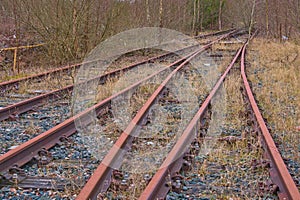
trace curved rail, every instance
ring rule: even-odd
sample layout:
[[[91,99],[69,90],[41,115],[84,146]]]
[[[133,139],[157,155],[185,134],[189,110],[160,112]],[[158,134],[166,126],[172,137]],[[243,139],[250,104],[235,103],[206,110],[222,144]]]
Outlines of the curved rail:
[[[247,95],[259,126],[262,133],[262,137],[264,148],[271,160],[271,167],[270,175],[273,181],[279,188],[278,197],[283,200],[287,200],[300,199],[300,195],[298,190],[282,159],[280,154],[272,138],[260,112],[248,82],[245,71],[245,54],[247,42],[239,51],[223,75],[217,83],[194,117],[177,142],[159,169],[153,177],[139,198],[140,200],[165,198],[165,197],[170,188],[166,184],[166,177],[168,173],[173,174],[173,175],[180,171],[183,161],[183,154],[191,143],[194,137],[196,137],[195,128],[200,119],[202,118],[205,112],[208,107],[209,103],[232,66],[236,61],[241,53],[241,72]]]
[[[278,185],[280,192],[278,195],[280,199],[291,199],[300,200],[300,195],[297,187],[288,171],[288,170],[279,152],[268,129],[260,111],[257,105],[256,101],[252,92],[246,75],[245,68],[245,58],[246,46],[245,46],[242,53],[241,60],[241,71],[242,77],[248,98],[262,134],[263,146],[268,155],[271,160],[271,167],[275,170],[270,172],[271,177],[274,183]]]

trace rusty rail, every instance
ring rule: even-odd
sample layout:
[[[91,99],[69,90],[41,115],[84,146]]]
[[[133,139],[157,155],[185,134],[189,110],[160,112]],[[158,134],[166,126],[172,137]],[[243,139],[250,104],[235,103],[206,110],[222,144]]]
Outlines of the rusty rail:
[[[69,85],[69,86],[39,95],[11,105],[9,105],[1,109],[0,110],[0,121],[7,119],[13,115],[21,114],[28,111],[34,107],[42,105],[51,99],[53,100],[59,98],[59,94],[69,92],[73,90],[74,85]],[[99,82],[104,82],[108,78],[131,69],[135,67],[155,60],[160,59],[169,55],[173,52],[169,52],[147,59],[143,61],[137,62],[125,67],[113,71],[105,74],[101,76],[98,76],[90,80],[91,81],[99,80]],[[17,82],[33,78],[41,77],[45,75],[62,71],[69,69],[73,67],[75,68],[83,64],[87,64],[93,62],[100,61],[98,60],[93,60],[93,61],[77,64],[53,70],[33,76],[14,80],[6,82],[0,83],[0,88],[7,87],[12,84],[16,84]],[[203,35],[206,36],[218,35],[222,34],[227,33],[230,31],[235,31],[230,29],[230,30],[222,31],[214,33]],[[180,51],[197,46],[198,45],[193,45],[188,47],[177,50]]]
[[[227,68],[205,100],[189,124],[185,129],[183,133],[168,155],[159,169],[153,177],[141,195],[139,199],[141,200],[145,200],[165,198],[166,195],[170,188],[165,184],[165,178],[169,172],[174,174],[180,170],[182,165],[183,154],[184,154],[190,145],[193,139],[196,137],[195,130],[194,130],[198,123],[204,115],[204,114],[208,107],[212,99],[215,95],[229,72],[240,55],[242,51],[241,47],[236,54],[232,61]]]
[[[73,84],[60,89],[59,89],[39,95],[11,105],[9,105],[1,109],[0,110],[0,121],[7,119],[12,115],[20,114],[30,110],[31,109],[36,106],[39,106],[47,102],[47,100],[60,98],[59,94],[60,94],[73,91],[74,85],[75,84]],[[98,81],[97,80],[101,83],[105,83],[105,82],[109,77],[113,77],[121,73],[129,70],[140,65],[147,63],[160,58],[166,56],[166,54],[162,54],[143,61],[134,63],[130,65],[112,71],[104,74],[104,75],[97,76],[93,78],[86,82]]]
[[[133,139],[133,135],[138,135],[138,131],[136,128],[137,125],[142,123],[144,118],[147,116],[149,110],[163,91],[166,85],[176,73],[186,65],[189,61],[209,47],[213,44],[229,36],[232,32],[223,36],[214,41],[195,52],[174,70],[170,73],[166,79],[161,83],[151,96],[137,113],[130,123],[117,140],[114,145],[109,151],[100,164],[81,191],[77,198],[79,200],[97,199],[98,192],[103,192],[107,190],[110,184],[110,179],[113,169],[110,167],[119,168],[123,157],[125,152],[124,148],[128,149]]]
[[[202,35],[198,35],[193,38],[200,39],[212,36],[218,36],[224,34],[225,34],[234,30],[236,29],[227,29],[229,30],[224,30],[211,33],[204,34]]]
[[[61,137],[68,137],[76,132],[75,120],[80,118],[82,123],[86,125],[92,121],[90,114],[95,109],[97,116],[101,113],[104,108],[109,107],[110,103],[114,99],[118,96],[131,90],[137,87],[145,81],[166,70],[170,67],[185,59],[185,57],[166,67],[138,82],[117,93],[93,106],[78,114],[66,120],[60,124],[54,127],[34,138],[20,145],[16,148],[8,152],[0,157],[0,172],[8,170],[11,166],[16,165],[21,166],[27,163],[35,155],[43,148],[48,149],[52,147],[59,142]]]
[[[278,195],[280,199],[285,200],[291,199],[300,200],[300,195],[297,187],[288,171],[288,170],[279,152],[268,129],[260,111],[257,105],[256,101],[252,92],[246,75],[245,68],[245,58],[246,46],[245,46],[242,53],[241,60],[241,72],[244,85],[246,92],[260,129],[261,130],[262,140],[263,145],[266,152],[271,161],[271,168],[270,175],[274,183],[279,186],[280,192]]]
[[[25,77],[7,81],[3,82],[0,83],[0,94],[2,90],[6,88],[16,84],[19,82],[28,80],[36,78],[40,78],[48,75],[53,73],[57,73],[60,72],[74,68],[76,68],[82,65],[91,63],[99,61],[100,60],[93,60],[91,61],[80,63],[69,65],[44,72],[37,74]],[[236,29],[228,29],[230,30],[221,31],[214,33],[205,34],[198,37],[200,38],[218,35],[223,34],[234,31]],[[162,55],[156,57],[157,60],[158,59],[169,55],[173,53],[171,52],[169,52]],[[2,50],[6,50],[15,49],[15,47],[11,48],[2,49]],[[18,48],[24,48],[24,46],[20,47]],[[184,50],[182,49],[181,49],[177,51]],[[187,47],[185,48],[189,48],[191,47]],[[196,37],[195,37],[196,39],[198,38]],[[155,57],[154,58],[151,59],[154,59]]]
[[[75,69],[81,66],[82,65],[88,64],[100,61],[102,60],[97,59],[95,60],[93,60],[85,62],[69,65],[51,70],[37,74],[29,76],[22,78],[11,80],[3,82],[0,83],[0,94],[1,92],[1,91],[5,90],[5,88],[11,87],[11,86],[19,83],[20,82],[30,80],[30,79],[41,78],[48,75],[56,73],[61,72],[75,68]],[[156,59],[162,58],[166,56],[172,54],[170,53],[167,53],[160,55],[146,60],[142,62],[138,62],[131,65],[136,65],[146,63]]]
[[[196,132],[195,128],[203,116],[212,98],[232,66],[236,61],[241,53],[241,71],[244,84],[250,103],[261,131],[264,148],[272,162],[271,166],[270,175],[274,183],[279,187],[280,191],[277,196],[283,200],[300,199],[300,194],[293,180],[286,167],[263,119],[253,95],[245,73],[245,65],[244,65],[247,42],[239,51],[236,56],[223,75],[217,83],[194,117],[177,142],[161,166],[139,198],[140,200],[153,199],[160,199],[165,197],[170,188],[166,185],[166,177],[168,173],[174,175],[179,172],[182,166],[184,152],[186,152],[194,137],[196,137]]]
[[[9,118],[10,115],[20,114],[25,112],[29,110],[34,106],[42,105],[45,101],[43,100],[50,99],[54,99],[58,98],[60,93],[71,91],[73,89],[74,85],[70,85],[60,89],[56,90],[30,98],[12,105],[9,105],[4,108],[0,109],[0,121],[4,120]],[[99,79],[100,82],[106,80],[108,77],[115,76],[115,75],[133,68],[134,67],[165,57],[173,53],[170,53],[172,52],[168,53],[167,53],[147,59],[143,61],[134,63],[130,65],[103,75],[102,76],[98,76],[90,80],[90,81],[94,81],[98,79]],[[77,67],[81,65],[82,64],[87,64],[90,62],[86,62],[86,63],[77,64],[54,70],[52,70],[45,73],[49,74],[53,72],[52,71],[56,72],[66,70],[70,68],[71,67]],[[18,79],[11,81],[0,83],[0,89],[2,87],[1,86],[5,86],[16,83],[16,82],[24,80],[30,78],[30,76],[26,78]],[[179,51],[184,50],[188,48],[191,48],[198,45],[194,45],[194,46],[187,47],[182,49],[177,50]],[[227,31],[220,31],[223,33],[229,32]],[[91,62],[95,62],[100,60],[93,60],[95,61],[89,61]],[[39,75],[35,75],[37,76],[32,77],[33,78],[39,77]],[[46,75],[47,74],[43,73],[42,76]],[[209,36],[212,34],[206,34]]]
[[[144,79],[139,81],[127,88],[98,103],[73,117],[66,120],[60,124],[43,133],[36,137],[20,145],[14,149],[8,152],[0,157],[0,173],[5,175],[12,166],[21,166],[25,164],[31,160],[33,156],[37,155],[42,149],[49,149],[55,145],[60,142],[61,139],[68,137],[76,132],[75,120],[79,118],[81,119],[81,125],[87,125],[94,120],[89,116],[91,112],[95,111],[96,115],[98,115],[104,111],[109,107],[112,100],[120,95],[129,91],[139,86],[139,85],[171,67],[172,67],[181,63],[198,52],[208,48],[213,44],[222,39],[234,33],[235,32],[231,32],[223,36],[209,44],[186,56],[166,67],[149,76]]]
[[[25,164],[31,160],[33,156],[37,154],[42,148],[47,149],[52,147],[59,142],[62,137],[68,137],[76,132],[75,120],[80,118],[83,125],[88,125],[94,119],[91,119],[90,115],[94,110],[98,116],[105,108],[109,107],[111,101],[120,95],[129,91],[137,87],[145,81],[146,81],[175,65],[179,64],[183,61],[187,59],[195,53],[194,52],[176,61],[168,66],[141,80],[119,92],[104,100],[91,107],[80,113],[66,120],[60,124],[54,127],[34,138],[20,145],[14,149],[8,152],[0,157],[0,172],[4,172],[8,170],[12,166],[16,165],[21,166]],[[214,43],[234,33],[234,31],[221,37],[210,44],[201,48],[208,48]]]

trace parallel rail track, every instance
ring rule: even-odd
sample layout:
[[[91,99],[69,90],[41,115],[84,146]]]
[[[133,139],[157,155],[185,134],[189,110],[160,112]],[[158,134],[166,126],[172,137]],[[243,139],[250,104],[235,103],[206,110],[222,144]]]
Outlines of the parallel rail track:
[[[225,72],[215,85],[213,89],[204,102],[173,148],[166,158],[141,195],[139,199],[164,199],[171,187],[166,183],[168,175],[172,177],[179,174],[181,168],[184,162],[183,156],[183,152],[187,152],[187,149],[190,145],[196,136],[195,129],[201,119],[208,108],[210,102],[216,93],[235,62],[241,55],[241,64],[242,76],[249,100],[263,136],[263,140],[264,148],[271,160],[271,167],[270,174],[273,181],[279,188],[278,198],[283,199],[299,199],[299,192],[285,165],[267,128],[255,101],[245,74],[244,63],[245,52],[247,44],[245,44],[238,52]],[[101,191],[106,191],[109,186],[110,179],[113,169],[108,166],[119,166],[114,162],[119,162],[124,153],[120,149],[128,148],[128,143],[132,142],[131,134],[136,135],[136,133],[133,134],[135,123],[139,123],[143,114],[144,114],[157,96],[157,95],[161,90],[161,88],[157,90],[140,111],[127,128],[117,141],[88,182],[82,190],[77,199],[97,199],[97,194]]]
[[[100,60],[94,60],[87,62],[83,63],[79,63],[68,65],[58,68],[37,74],[21,78],[17,79],[15,79],[3,82],[0,83],[0,91],[2,91],[19,83],[23,81],[25,81],[33,79],[38,79],[47,76],[51,74],[59,73],[60,72],[67,71],[71,69],[75,69],[85,64],[93,63],[98,61]],[[215,32],[197,36],[195,38],[197,39],[204,38],[212,36],[216,36],[230,32],[234,30],[235,29],[230,29],[228,30]],[[172,53],[168,53],[157,57],[160,58],[166,56],[171,54]]]
[[[3,172],[9,169],[11,166],[16,165],[21,166],[30,161],[32,157],[38,153],[42,148],[48,149],[50,148],[60,141],[61,137],[67,137],[71,135],[76,132],[75,120],[79,118],[86,124],[90,123],[90,119],[89,114],[95,109],[97,116],[101,113],[103,109],[110,105],[110,102],[119,95],[124,93],[128,91],[133,88],[135,88],[145,81],[166,70],[175,65],[179,64],[183,61],[187,59],[195,53],[195,52],[181,59],[153,74],[146,78],[123,90],[104,100],[84,111],[58,125],[27,142],[10,151],[4,155],[0,159],[0,172]],[[201,48],[200,47],[201,51],[210,47],[214,43],[228,36],[233,33],[231,32],[221,37],[217,40],[208,45]]]
[[[20,167],[27,163],[35,156],[40,154],[40,152],[44,152],[75,133],[76,132],[75,121],[80,118],[82,125],[85,126],[91,123],[90,113],[95,110],[97,116],[103,113],[105,109],[110,107],[112,100],[120,95],[125,93],[130,90],[138,87],[141,83],[170,68],[173,70],[155,91],[138,112],[117,140],[114,145],[91,176],[77,197],[78,200],[89,199],[95,199],[99,198],[99,193],[106,192],[111,183],[111,179],[114,170],[108,166],[120,167],[125,152],[120,149],[130,150],[134,137],[139,134],[138,125],[142,125],[147,117],[151,108],[164,91],[168,83],[177,72],[183,69],[185,65],[195,57],[210,47],[210,46],[233,33],[234,32],[230,32],[181,59],[123,90],[100,102],[95,105],[58,125],[12,150],[0,157],[0,172],[4,179],[11,178],[9,171],[13,168]],[[184,153],[188,151],[193,140],[198,136],[197,127],[204,125],[200,123],[208,110],[213,97],[217,94],[220,87],[228,75],[234,64],[241,58],[241,74],[244,85],[244,92],[251,106],[253,114],[259,126],[260,132],[262,136],[262,141],[264,149],[271,161],[271,166],[270,175],[273,181],[279,188],[278,197],[281,199],[300,199],[300,194],[279,153],[260,112],[247,79],[245,71],[245,55],[248,42],[246,42],[237,52],[233,59],[199,108],[197,112],[183,132],[177,142],[164,160],[161,166],[149,182],[139,198],[140,200],[149,199],[164,199],[171,188],[167,183],[169,177],[178,175],[185,162]],[[18,112],[25,112],[30,109],[31,104],[25,101],[26,106],[22,109],[22,104],[19,105]],[[4,116],[0,120],[7,119],[7,116],[11,114],[15,108],[10,108]],[[114,74],[135,66],[135,64],[112,72]],[[54,97],[60,91],[54,91],[48,94],[48,98]],[[112,74],[106,74],[101,77],[95,77],[99,80],[106,79]],[[40,103],[43,95],[42,94],[34,104]],[[67,91],[71,91],[74,86],[68,86]],[[142,62],[150,62],[148,60]]]
[[[171,177],[180,172],[183,162],[183,152],[186,152],[190,145],[197,135],[195,129],[199,122],[202,118],[207,110],[210,103],[220,87],[230,70],[239,57],[242,51],[241,47],[232,61],[226,70],[218,81],[201,106],[195,115],[178,140],[178,141],[174,146],[171,151],[165,159],[163,163],[151,180],[144,191],[141,195],[139,199],[160,199],[165,197],[170,189],[166,183],[167,178],[166,178],[168,174],[171,174]]]
[[[243,79],[245,91],[260,129],[262,137],[262,141],[264,149],[271,161],[270,175],[274,184],[279,187],[278,195],[279,199],[299,199],[300,195],[297,187],[288,171],[286,166],[271,136],[264,120],[260,112],[247,79],[245,71],[245,53],[247,44],[245,44],[239,51],[234,59],[209,95],[196,114],[193,119],[167,157],[162,165],[153,177],[142,194],[139,199],[164,199],[170,189],[170,186],[166,184],[167,176],[173,177],[179,174],[185,160],[184,160],[182,152],[187,152],[187,150],[193,140],[197,135],[195,129],[208,107],[209,103],[227,74],[230,69],[236,61],[239,56],[241,56],[241,74]]]
[[[51,100],[59,99],[61,94],[64,94],[72,91],[75,85],[73,84],[62,88],[48,92],[39,95],[16,103],[12,104],[0,109],[0,121],[7,119],[14,116],[14,115],[18,115],[30,110],[34,107],[39,106],[46,103]],[[90,81],[97,81],[103,85],[109,78],[114,77],[122,73],[141,65],[161,59],[171,55],[175,53],[170,52],[164,54],[147,59],[140,62],[137,62],[121,68],[114,70],[103,75],[94,77]],[[47,75],[64,71],[74,68],[78,68],[83,65],[92,63],[99,62],[99,59],[94,61],[88,61],[90,62],[76,64],[60,68],[36,75],[28,77],[1,83],[0,86],[0,91],[6,88],[23,81],[43,77]],[[222,31],[205,35],[199,36],[200,38],[204,37],[215,36],[227,33],[235,30],[228,30],[226,31]],[[187,47],[183,49],[179,49],[178,52],[194,48],[198,45],[193,46]]]

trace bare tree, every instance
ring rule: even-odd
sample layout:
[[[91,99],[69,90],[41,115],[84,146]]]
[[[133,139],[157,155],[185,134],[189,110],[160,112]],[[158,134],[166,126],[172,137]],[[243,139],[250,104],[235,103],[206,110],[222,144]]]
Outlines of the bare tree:
[[[268,0],[265,0],[265,13],[266,25],[266,29],[267,37],[269,37],[269,5]]]
[[[196,23],[197,15],[196,17],[197,11],[197,0],[194,0],[193,3],[193,16],[192,27],[192,31],[195,36],[196,32],[196,27],[195,29],[196,25]]]
[[[146,15],[148,24],[152,23],[151,22],[150,13],[149,4],[149,0],[146,0],[146,13],[147,17]]]
[[[160,0],[159,9],[159,27],[163,27],[162,21],[163,15],[163,0]]]
[[[252,4],[251,15],[249,22],[249,27],[248,25],[249,29],[248,28],[249,39],[250,39],[253,27],[254,21],[254,16],[256,4],[256,0],[253,0]]]

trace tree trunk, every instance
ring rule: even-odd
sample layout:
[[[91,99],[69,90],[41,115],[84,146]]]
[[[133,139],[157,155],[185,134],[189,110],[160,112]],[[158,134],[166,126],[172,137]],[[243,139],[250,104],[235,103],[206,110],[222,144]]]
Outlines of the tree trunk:
[[[159,15],[159,27],[161,27],[162,29],[163,25],[162,21],[163,9],[163,0],[160,0],[160,4]]]
[[[201,33],[203,30],[203,25],[204,11],[204,7],[203,9],[204,5],[202,3],[201,6],[201,12],[200,16],[201,14],[200,19],[200,26],[199,24],[200,28]]]
[[[193,16],[192,27],[192,31],[195,36],[195,32],[196,18],[196,13],[197,15],[196,11],[197,5],[197,0],[194,0],[193,9]]]
[[[280,2],[276,1],[276,16],[275,14],[276,18],[276,27],[277,37],[280,38],[281,38],[281,25],[279,19],[279,3]]]
[[[297,14],[296,19],[297,17],[296,22],[296,28],[299,32],[300,30],[300,0],[297,0],[297,3],[296,16]]]
[[[266,32],[268,38],[269,36],[269,7],[268,0],[265,0],[265,8],[266,22]]]
[[[101,12],[101,4],[99,1],[98,4],[96,12],[97,17],[96,18],[95,30],[94,35],[95,39],[94,41],[94,45],[97,45],[99,33],[100,22]]]
[[[151,23],[150,13],[149,4],[149,0],[146,0],[146,19],[149,26]]]
[[[256,4],[256,0],[253,0],[252,10],[251,11],[251,15],[249,23],[249,29],[248,32],[249,30],[248,34],[250,34],[248,36],[250,40],[251,35],[254,22],[254,16]]]
[[[87,53],[90,47],[88,46],[90,46],[89,43],[90,39],[89,30],[90,12],[90,6],[88,6],[86,13],[86,21],[84,31],[84,37],[83,35],[84,39],[85,45],[84,53]]]
[[[76,1],[73,1],[73,6],[72,21],[72,32],[74,40],[73,48],[75,53],[75,57],[76,56],[78,48],[78,44],[77,31],[77,14]]]
[[[222,30],[222,12],[223,0],[220,0],[219,6],[219,10],[218,19],[219,30]]]

